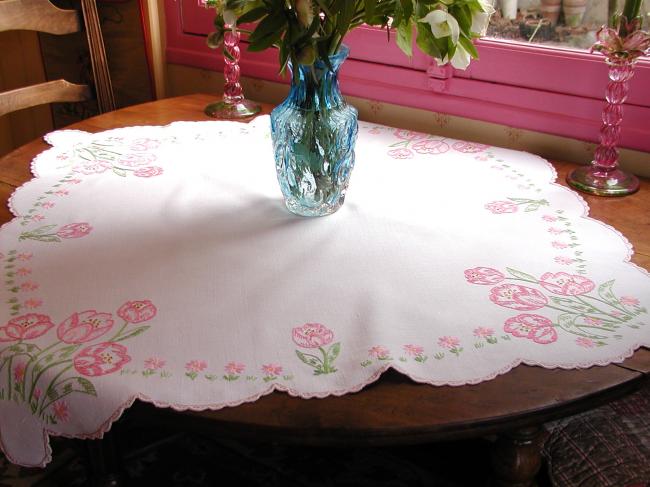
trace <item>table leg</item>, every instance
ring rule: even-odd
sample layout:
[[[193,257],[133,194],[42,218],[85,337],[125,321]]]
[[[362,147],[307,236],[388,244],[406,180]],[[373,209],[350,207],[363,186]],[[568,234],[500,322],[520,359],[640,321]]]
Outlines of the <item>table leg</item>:
[[[102,440],[88,440],[87,447],[90,468],[91,484],[94,487],[119,487],[123,485],[120,478],[118,464],[119,466],[112,432],[107,432]]]
[[[542,461],[541,451],[543,440],[542,428],[538,426],[531,426],[501,434],[492,447],[491,456],[491,462],[494,479],[494,485],[498,487],[536,487],[535,477],[540,469]]]

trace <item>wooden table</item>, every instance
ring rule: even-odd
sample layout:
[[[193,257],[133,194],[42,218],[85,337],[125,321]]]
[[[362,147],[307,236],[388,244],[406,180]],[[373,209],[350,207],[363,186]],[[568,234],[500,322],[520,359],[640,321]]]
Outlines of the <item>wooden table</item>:
[[[380,380],[359,393],[323,399],[302,400],[277,392],[251,403],[215,411],[181,413],[158,409],[146,404],[136,404],[131,413],[147,419],[164,420],[173,417],[175,424],[213,431],[221,435],[318,445],[369,445],[410,444],[499,434],[499,440],[494,444],[492,460],[497,485],[530,486],[540,466],[541,423],[592,408],[634,390],[647,376],[650,369],[650,351],[641,348],[630,358],[619,364],[580,370],[553,370],[521,365],[508,373],[478,385],[457,387],[435,387],[415,383],[395,372],[386,373]],[[631,241],[636,251],[631,261],[650,270],[650,182],[644,179],[637,194],[623,198],[605,198],[583,195],[591,208],[591,216],[615,227]],[[112,128],[136,125],[162,125],[178,120],[207,120],[202,108],[215,97],[207,95],[191,95],[134,106],[75,123],[71,128],[94,132]],[[0,197],[6,201],[17,186],[30,179],[29,164],[33,157],[49,146],[37,139],[0,159]],[[575,164],[555,163],[561,184]],[[10,220],[12,216],[5,206],[0,211],[0,223]]]

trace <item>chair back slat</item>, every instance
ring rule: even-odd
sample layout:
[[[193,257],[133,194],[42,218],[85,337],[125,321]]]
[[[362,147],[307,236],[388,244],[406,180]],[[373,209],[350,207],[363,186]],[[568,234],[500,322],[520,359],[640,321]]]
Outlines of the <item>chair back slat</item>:
[[[0,0],[0,32],[11,30],[29,30],[59,35],[77,32],[81,30],[81,25],[79,17],[76,11],[59,9],[47,0]]]
[[[105,50],[96,3],[96,0],[81,0],[82,10],[89,48],[93,74],[96,90],[99,111],[102,113],[115,110],[116,106]]]
[[[46,103],[85,101],[96,97],[100,114],[114,110],[116,106],[97,8],[96,0],[81,0],[81,16],[74,10],[62,10],[55,6],[48,0],[0,0],[0,31],[13,30],[30,30],[55,34],[78,33],[84,25],[89,48],[95,91],[84,85],[77,85],[60,80],[13,90],[0,94],[0,115]],[[83,16],[83,25],[80,21]]]
[[[92,91],[89,86],[70,83],[62,79],[20,88],[0,93],[0,116],[15,111],[43,104],[58,102],[77,102],[91,100],[93,97]]]

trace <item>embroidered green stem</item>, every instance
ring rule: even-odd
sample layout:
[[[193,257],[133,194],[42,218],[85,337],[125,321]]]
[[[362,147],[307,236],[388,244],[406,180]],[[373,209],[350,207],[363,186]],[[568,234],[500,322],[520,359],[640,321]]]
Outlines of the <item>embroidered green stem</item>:
[[[33,358],[27,363],[25,371],[25,381],[27,377],[27,372],[31,363],[36,360],[31,369],[30,374],[30,381],[31,385],[30,388],[30,392],[28,402],[31,402],[36,382],[34,382],[34,370],[41,360],[40,356],[41,356],[47,351],[51,349],[62,342],[59,340],[51,345],[45,348],[33,356]]]
[[[127,326],[128,326],[129,322],[125,320],[123,325],[121,327],[112,337],[105,341],[109,342],[112,342],[119,338],[122,333]]]
[[[327,374],[331,372],[330,367],[329,361],[328,354],[323,348],[324,347],[319,347],[320,352],[323,356],[322,366],[323,374]]]
[[[66,372],[73,366],[72,362],[71,364],[64,368],[53,378],[45,391],[43,395],[43,399],[41,402],[41,406],[39,409],[39,415],[41,415],[45,409],[44,405],[46,400],[49,396],[50,393],[55,386],[56,388],[56,381]],[[51,401],[48,405],[62,397],[70,393],[69,392],[62,395]]]
[[[41,370],[33,381],[31,385],[30,392],[27,403],[31,403],[36,385],[40,379],[43,374],[48,370],[55,366],[63,364],[63,363],[72,362],[72,359],[68,359],[56,362],[55,362],[45,367]]]

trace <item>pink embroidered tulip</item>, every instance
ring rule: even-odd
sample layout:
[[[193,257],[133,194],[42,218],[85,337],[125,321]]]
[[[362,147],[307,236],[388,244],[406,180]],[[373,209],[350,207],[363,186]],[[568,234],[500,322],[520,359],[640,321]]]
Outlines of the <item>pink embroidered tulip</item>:
[[[61,238],[68,239],[75,238],[79,238],[83,237],[87,235],[91,232],[92,228],[88,223],[82,222],[80,223],[74,223],[68,224],[62,227],[57,231],[56,235]]]
[[[299,346],[306,348],[317,348],[327,345],[333,341],[334,333],[330,329],[319,323],[307,323],[300,327],[296,327],[292,329],[292,337],[294,342]]]
[[[518,211],[518,206],[512,202],[506,201],[494,201],[486,204],[485,208],[495,214],[514,213]]]
[[[140,301],[129,301],[125,303],[118,309],[117,314],[119,317],[130,323],[139,323],[147,321],[156,316],[157,312],[157,308],[152,304],[150,300],[144,300]]]
[[[409,159],[414,157],[413,153],[410,149],[406,148],[396,148],[398,149],[393,149],[389,151],[388,150],[388,155],[393,158],[396,159]]]
[[[437,155],[445,153],[451,149],[448,144],[442,140],[438,139],[427,139],[425,140],[419,140],[413,144],[413,150],[420,154],[424,154]]]
[[[161,143],[157,139],[144,138],[140,138],[132,141],[131,145],[130,145],[129,149],[135,151],[144,151],[151,150],[155,149],[159,147]]]
[[[539,291],[529,287],[519,285],[507,284],[503,284],[491,289],[489,299],[496,304],[508,308],[519,310],[533,310],[541,308],[548,303],[547,297]]]
[[[413,140],[424,139],[429,135],[422,133],[404,129],[397,129],[394,131],[394,135],[403,140]]]
[[[79,313],[75,312],[58,326],[57,331],[58,338],[65,343],[74,344],[84,343],[95,339],[105,334],[113,326],[114,322],[110,313],[99,313],[95,310],[87,310]]]
[[[83,164],[73,166],[72,170],[85,175],[100,174],[113,167],[111,163],[107,161],[97,161],[93,162],[90,162]]]
[[[30,340],[38,337],[44,334],[52,328],[54,324],[49,316],[41,314],[29,313],[9,320],[6,325],[0,328],[0,342],[5,342],[19,340]]]
[[[149,166],[147,167],[140,168],[134,171],[134,175],[138,177],[143,177],[147,178],[157,176],[163,174],[163,168],[156,166]]]
[[[478,143],[461,141],[457,141],[452,145],[453,149],[459,152],[466,153],[476,153],[481,152],[487,150],[490,146],[483,144]]]
[[[84,348],[74,359],[73,364],[75,369],[82,375],[92,377],[105,375],[115,372],[120,369],[132,359],[127,353],[127,348],[120,344],[112,342],[104,342]]]
[[[504,331],[517,337],[530,339],[539,344],[548,344],[557,341],[557,333],[551,321],[547,318],[543,316],[534,314],[521,314],[506,320],[504,327]]]
[[[403,348],[406,354],[410,356],[415,357],[422,355],[424,353],[424,349],[422,346],[410,344],[408,344],[403,346]]]
[[[506,278],[502,273],[495,269],[487,267],[477,267],[475,268],[464,270],[465,279],[470,283],[474,284],[487,285],[496,284],[504,280]]]
[[[132,153],[121,156],[118,161],[118,165],[128,167],[145,166],[149,166],[156,161],[157,157],[153,154],[136,154]]]
[[[577,275],[572,275],[565,272],[551,273],[549,272],[542,275],[540,279],[540,285],[552,293],[565,296],[569,295],[573,296],[586,294],[593,290],[595,286],[594,282],[587,278]]]
[[[56,401],[52,406],[52,411],[54,415],[58,421],[63,422],[67,421],[69,417],[69,409],[65,401]]]
[[[262,365],[261,369],[263,373],[267,376],[278,376],[282,374],[283,368],[282,366],[275,364],[265,364],[267,365]]]

